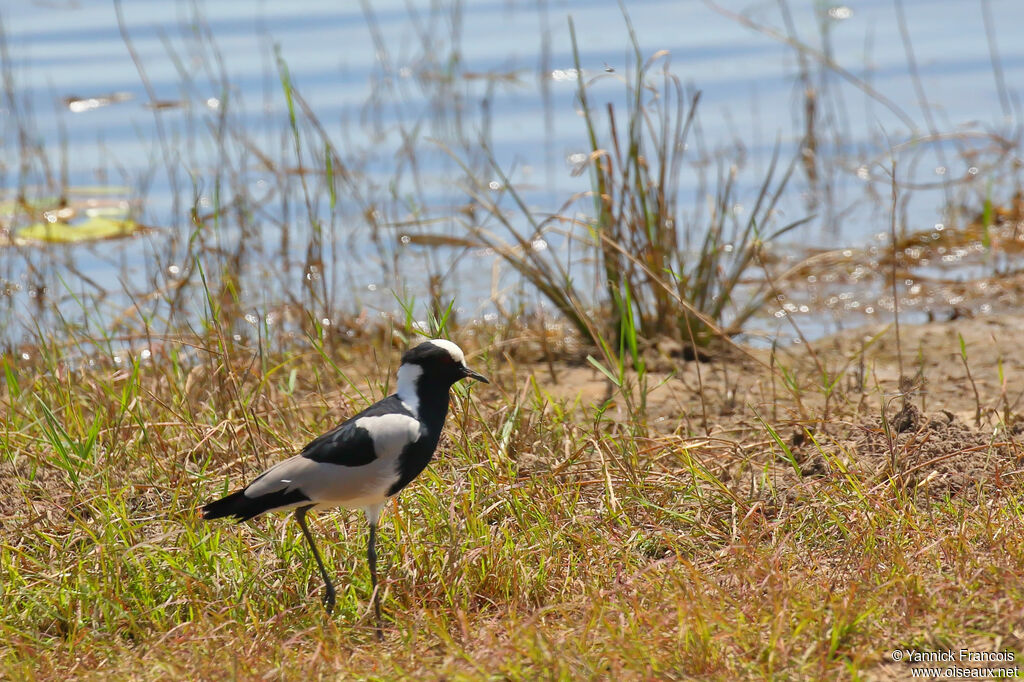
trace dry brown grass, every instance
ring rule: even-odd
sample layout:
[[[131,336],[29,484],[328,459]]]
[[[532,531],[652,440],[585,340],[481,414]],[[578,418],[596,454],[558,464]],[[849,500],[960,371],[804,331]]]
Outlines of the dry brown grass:
[[[337,618],[327,620],[317,598],[319,578],[293,523],[277,515],[238,527],[199,521],[194,507],[300,446],[305,440],[381,394],[396,357],[357,344],[328,352],[346,371],[348,382],[312,351],[265,358],[245,347],[187,368],[164,356],[131,366],[66,367],[58,360],[10,369],[2,396],[4,439],[0,501],[1,669],[5,677],[367,677],[567,679],[902,677],[910,673],[885,658],[892,648],[1019,648],[1024,624],[1019,444],[998,409],[985,409],[981,428],[963,420],[975,411],[961,370],[960,402],[925,407],[929,416],[893,435],[895,470],[880,414],[882,402],[890,426],[897,409],[884,335],[868,353],[863,381],[836,381],[824,422],[822,381],[793,357],[776,357],[776,367],[787,367],[792,386],[754,360],[719,359],[700,366],[704,400],[693,390],[698,367],[677,361],[675,374],[654,377],[646,425],[587,388],[601,382],[596,370],[572,364],[531,365],[531,344],[519,343],[516,355],[479,355],[496,384],[458,396],[440,457],[385,515],[382,552],[388,637],[377,645],[367,612],[369,589],[362,553],[364,528],[355,513],[320,514],[315,521],[329,565],[341,586]],[[817,348],[828,366],[861,366],[836,343],[834,351]],[[974,375],[988,377],[987,359],[978,359]],[[951,462],[963,463],[958,477],[946,475]],[[927,449],[941,440],[947,460]],[[669,371],[668,358],[651,363]]]

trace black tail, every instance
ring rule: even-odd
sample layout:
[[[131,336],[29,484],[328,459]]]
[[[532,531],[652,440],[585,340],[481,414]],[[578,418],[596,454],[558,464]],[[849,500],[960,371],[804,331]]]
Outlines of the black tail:
[[[309,498],[298,489],[287,491],[283,490],[270,493],[257,497],[247,497],[242,489],[223,498],[205,505],[201,509],[203,518],[208,520],[226,517],[233,517],[240,522],[249,520],[265,512],[284,507],[290,507],[302,502],[308,502]]]

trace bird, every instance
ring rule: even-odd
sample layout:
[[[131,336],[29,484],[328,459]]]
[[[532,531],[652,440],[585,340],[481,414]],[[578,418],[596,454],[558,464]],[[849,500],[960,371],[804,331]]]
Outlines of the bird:
[[[200,508],[204,520],[232,517],[241,523],[272,511],[294,510],[294,517],[310,547],[326,587],[323,600],[328,615],[332,614],[337,594],[306,521],[307,512],[338,507],[363,510],[369,525],[367,555],[372,585],[377,639],[383,638],[379,590],[377,586],[376,532],[383,505],[411,483],[430,463],[439,442],[449,407],[449,388],[466,377],[487,384],[490,380],[467,366],[464,353],[453,341],[432,338],[404,352],[397,374],[397,391],[308,443],[299,453],[271,467],[243,488]]]

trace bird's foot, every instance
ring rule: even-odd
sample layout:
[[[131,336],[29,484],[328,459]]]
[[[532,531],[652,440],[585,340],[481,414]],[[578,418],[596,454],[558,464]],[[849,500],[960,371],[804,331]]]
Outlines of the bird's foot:
[[[326,611],[329,616],[332,615],[336,600],[336,595],[335,590],[330,586],[325,592],[322,598],[323,603]]]

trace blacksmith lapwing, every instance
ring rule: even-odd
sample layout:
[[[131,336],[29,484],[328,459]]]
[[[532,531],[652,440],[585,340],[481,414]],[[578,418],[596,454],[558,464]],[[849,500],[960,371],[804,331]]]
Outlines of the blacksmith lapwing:
[[[311,549],[325,583],[324,603],[329,614],[333,610],[336,592],[305,521],[309,510],[337,507],[362,508],[369,523],[368,556],[378,639],[382,635],[380,597],[377,585],[375,544],[378,520],[384,503],[408,485],[429,463],[438,444],[448,410],[450,386],[465,377],[488,383],[486,377],[466,367],[463,350],[450,341],[435,339],[420,344],[404,353],[398,373],[397,391],[312,441],[298,454],[275,465],[243,489],[202,507],[203,519],[231,517],[243,522],[269,511],[295,510],[295,517]]]

